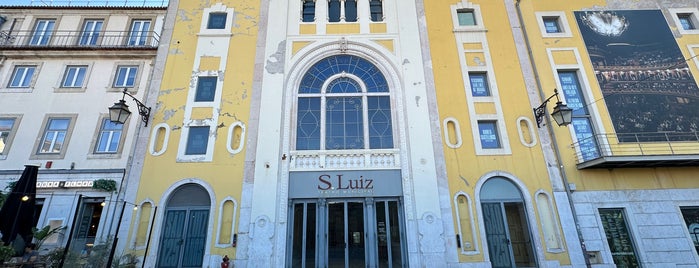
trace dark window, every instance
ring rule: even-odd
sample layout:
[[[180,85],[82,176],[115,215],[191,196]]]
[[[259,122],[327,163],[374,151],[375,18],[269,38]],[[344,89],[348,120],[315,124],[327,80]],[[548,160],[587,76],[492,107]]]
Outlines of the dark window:
[[[696,29],[692,18],[692,14],[677,14],[678,17],[682,27],[685,30],[692,30]]]
[[[469,77],[472,94],[474,97],[489,96],[491,95],[489,90],[489,86],[487,80],[487,74],[485,73],[469,73]]]
[[[210,13],[209,16],[208,24],[207,25],[207,29],[225,29],[226,21],[227,17],[227,13]]]
[[[313,0],[305,0],[303,1],[302,20],[304,22],[311,22],[315,21],[315,1]]]
[[[545,27],[546,33],[560,33],[562,32],[560,28],[558,17],[546,17],[542,19]]]
[[[459,26],[475,26],[476,24],[475,15],[474,10],[468,9],[457,9],[457,14]]]
[[[681,212],[685,222],[686,226],[688,229],[693,244],[695,248],[695,252],[699,255],[699,207],[682,207]]]
[[[215,92],[216,94],[217,77],[199,77],[198,80],[196,92],[195,97],[195,102],[209,102],[214,100]]]
[[[357,1],[355,0],[345,0],[344,5],[345,3],[345,21],[350,22],[356,22],[357,20]]]
[[[371,21],[376,21],[374,22],[383,21],[383,16],[382,1],[380,0],[370,0],[370,11]]]
[[[600,216],[602,224],[604,230],[614,263],[618,267],[639,267],[634,244],[626,222],[624,209],[618,208],[611,208],[607,209],[599,209]]]
[[[185,154],[188,155],[197,155],[206,154],[207,150],[210,126],[199,126],[197,127],[190,127],[187,142]]]
[[[328,14],[329,22],[339,22],[340,20],[341,14],[341,5],[340,0],[329,0],[328,5]]]
[[[500,143],[498,131],[496,121],[479,121],[478,124],[480,141],[482,149],[494,149],[501,148],[501,143]]]

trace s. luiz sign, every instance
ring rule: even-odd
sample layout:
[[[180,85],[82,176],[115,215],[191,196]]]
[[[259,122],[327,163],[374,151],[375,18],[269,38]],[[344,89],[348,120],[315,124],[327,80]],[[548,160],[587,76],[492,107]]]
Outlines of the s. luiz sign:
[[[291,172],[289,178],[289,198],[345,197],[397,196],[402,195],[401,175],[400,170],[369,170],[365,171],[357,170],[349,170],[345,171],[321,171],[299,172]]]

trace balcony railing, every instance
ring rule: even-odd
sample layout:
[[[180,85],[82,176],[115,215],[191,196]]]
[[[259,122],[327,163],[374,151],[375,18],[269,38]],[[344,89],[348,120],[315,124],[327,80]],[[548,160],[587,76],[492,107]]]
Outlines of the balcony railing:
[[[659,133],[623,133],[597,134],[586,139],[580,140],[572,145],[575,151],[575,156],[579,169],[588,168],[642,167],[675,166],[689,166],[699,164],[699,132],[661,132]]]
[[[291,151],[291,160],[290,171],[337,169],[400,169],[400,155],[398,149],[381,149],[379,150],[347,150],[325,151]]]
[[[0,32],[0,48],[31,49],[111,49],[119,48],[120,49],[126,48],[133,49],[150,49],[157,48],[159,43],[159,35],[152,31],[135,32],[121,31],[88,32],[76,31],[56,31],[48,33],[38,33],[30,31],[15,31],[11,32]]]

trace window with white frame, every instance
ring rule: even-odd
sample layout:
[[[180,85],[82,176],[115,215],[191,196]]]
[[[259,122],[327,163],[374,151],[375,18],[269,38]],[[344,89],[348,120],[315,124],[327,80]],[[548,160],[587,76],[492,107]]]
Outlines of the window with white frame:
[[[454,31],[458,32],[465,31],[469,32],[478,31],[485,31],[484,21],[481,15],[480,5],[475,4],[468,1],[461,1],[450,6],[452,18],[452,22],[454,27]]]
[[[223,12],[211,12],[213,13],[209,13],[209,16],[207,25],[207,29],[225,29],[227,16],[227,13]]]
[[[488,83],[487,73],[481,72],[469,72],[469,78],[471,89],[472,95],[475,97],[485,97],[491,95]]]
[[[349,55],[338,55],[326,58],[314,64],[303,77],[297,95],[296,136],[296,150],[340,150],[363,149],[385,149],[394,147],[391,105],[391,99],[388,85],[383,75],[377,67],[360,57]]]
[[[357,22],[357,0],[328,0],[328,14],[329,22]]]
[[[543,17],[543,22],[546,33],[560,33],[561,29],[559,23],[558,17]]]
[[[142,46],[147,44],[147,41],[150,34],[150,30],[151,20],[134,20],[131,25],[128,41],[128,46]]]
[[[209,136],[210,126],[190,126],[188,134],[185,155],[202,155],[207,153],[207,149]]]
[[[18,119],[15,117],[0,117],[0,156],[8,155],[7,154],[13,139],[15,135],[18,123]]]
[[[18,65],[15,66],[9,82],[7,87],[14,88],[27,88],[31,86],[33,77],[38,66],[32,65]]]
[[[478,125],[479,137],[482,149],[498,149],[503,147],[500,141],[497,125],[496,121],[485,120],[483,121],[478,121]]]
[[[195,102],[209,102],[213,101],[216,93],[217,81],[218,77],[198,77],[197,86],[195,96]]]
[[[383,8],[382,4],[382,0],[369,0],[370,12],[371,21],[375,22],[379,22],[384,20]]]
[[[30,41],[29,39],[29,45],[47,45],[53,33],[55,25],[55,19],[37,19]]]
[[[42,138],[39,148],[38,153],[45,154],[60,153],[64,146],[70,125],[71,121],[71,118],[50,118],[47,123]]]
[[[477,25],[476,20],[475,13],[473,9],[459,9],[457,10],[457,14],[458,22],[459,26],[473,26]]]
[[[114,80],[113,87],[134,87],[136,79],[138,72],[138,66],[118,66]]]
[[[70,65],[66,67],[63,79],[63,82],[61,83],[61,87],[68,88],[75,88],[82,87],[84,82],[85,77],[87,72],[87,66],[83,65]]]
[[[98,40],[101,32],[104,21],[102,20],[91,19],[89,20],[85,20],[82,32],[79,41],[79,45],[86,46],[93,45],[97,45]]]
[[[109,118],[104,118],[100,127],[99,136],[95,148],[95,153],[103,153],[110,154],[117,153],[120,145],[122,134],[123,124],[116,123],[112,122]]]
[[[541,12],[536,12],[538,26],[541,33],[543,37],[551,38],[555,38],[572,37],[572,34],[570,30],[568,25],[566,13],[562,11],[543,11]]]
[[[315,0],[302,0],[302,22],[311,22],[315,21]]]
[[[668,8],[669,13],[670,12],[672,20],[679,33],[684,34],[699,34],[699,16],[699,9],[695,8]]]
[[[677,13],[678,21],[679,19],[681,25],[684,30],[695,30],[696,28],[692,13],[679,13],[678,15]]]

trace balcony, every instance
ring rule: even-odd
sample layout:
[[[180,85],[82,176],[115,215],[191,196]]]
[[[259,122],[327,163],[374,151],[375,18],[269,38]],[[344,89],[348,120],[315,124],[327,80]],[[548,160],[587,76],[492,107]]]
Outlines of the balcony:
[[[330,169],[335,170],[368,169],[400,169],[400,155],[398,149],[380,149],[376,150],[360,150],[310,151],[291,151],[291,156],[290,171],[299,171],[322,170]]]
[[[577,142],[572,145],[575,150],[575,156],[578,169],[609,168],[668,167],[699,166],[699,132],[689,132],[683,133],[671,132],[669,133],[625,133],[599,134]]]
[[[0,32],[0,49],[7,50],[83,50],[108,49],[151,50],[157,49],[159,43],[159,35],[151,31],[136,32],[124,31],[83,32],[81,31],[56,31],[48,33],[37,33],[30,31],[13,31],[11,32]]]

